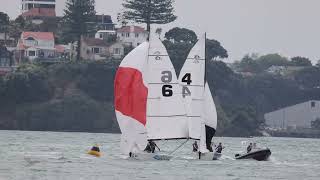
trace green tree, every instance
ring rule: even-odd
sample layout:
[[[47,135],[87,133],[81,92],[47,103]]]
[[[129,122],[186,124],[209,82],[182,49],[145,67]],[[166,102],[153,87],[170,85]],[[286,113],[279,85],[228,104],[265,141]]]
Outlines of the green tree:
[[[169,30],[169,31],[165,33],[165,39],[171,41],[173,43],[186,43],[194,45],[197,41],[197,36],[195,32],[189,29],[176,27]]]
[[[9,27],[9,17],[6,13],[0,12],[0,32],[4,33],[5,36],[4,43],[6,46],[7,35]]]
[[[206,43],[206,47],[207,51],[206,52],[206,59],[209,60],[214,60],[219,57],[220,58],[228,58],[228,54],[227,50],[223,47],[221,45],[219,41],[212,39],[207,39]]]
[[[178,18],[173,14],[174,10],[173,6],[174,0],[124,0],[123,7],[125,8],[123,12],[118,15],[119,18],[117,19],[122,19],[139,23],[145,23],[147,26],[147,31],[150,33],[151,24],[166,24],[172,22]]]
[[[66,3],[66,8],[64,11],[63,24],[63,35],[67,40],[68,41],[77,42],[77,55],[76,59],[80,61],[81,49],[81,37],[85,35],[87,35],[93,32],[95,28],[93,24],[94,24],[96,12],[95,9],[95,0],[68,0]]]
[[[296,56],[298,57],[295,57],[291,58],[291,61],[294,66],[312,66],[312,64],[310,60],[308,58],[304,57]]]

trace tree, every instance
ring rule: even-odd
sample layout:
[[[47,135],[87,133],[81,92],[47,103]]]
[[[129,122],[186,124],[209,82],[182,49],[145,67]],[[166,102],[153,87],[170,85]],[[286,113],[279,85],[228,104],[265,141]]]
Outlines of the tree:
[[[165,39],[163,42],[167,49],[169,55],[177,72],[179,72],[181,69],[187,57],[189,52],[194,45],[197,41],[197,36],[194,31],[188,29],[175,27],[177,28],[172,29],[165,33]]]
[[[308,58],[304,57],[296,56],[298,57],[295,57],[291,58],[291,61],[294,66],[312,66],[312,64],[310,60]]]
[[[162,32],[162,28],[157,28],[155,32],[157,35],[158,33],[159,38],[159,40]]]
[[[207,51],[206,58],[208,60],[213,60],[217,58],[217,57],[222,58],[228,58],[228,54],[226,49],[223,47],[221,45],[219,41],[212,39],[207,39],[206,43],[206,47]]]
[[[4,43],[6,46],[7,35],[9,27],[9,17],[6,13],[0,12],[0,32],[3,32],[5,36]]]
[[[147,26],[147,31],[150,33],[151,24],[166,24],[172,22],[178,18],[173,14],[174,10],[173,6],[174,0],[124,0],[124,3],[122,4],[125,9],[123,12],[118,15],[118,17],[122,17],[122,19],[139,23],[145,23]]]
[[[195,44],[197,41],[197,36],[195,32],[191,30],[184,28],[174,27],[176,28],[171,29],[167,32],[165,34],[165,38],[173,43],[182,43]]]
[[[95,10],[95,0],[68,0],[66,4],[66,8],[67,7],[64,11],[64,19],[63,17],[64,23],[63,36],[68,38],[68,40],[73,42],[77,42],[77,60],[80,60],[81,48],[81,37],[85,35],[87,35],[93,32],[95,28],[92,22],[94,22],[95,18],[96,11]]]

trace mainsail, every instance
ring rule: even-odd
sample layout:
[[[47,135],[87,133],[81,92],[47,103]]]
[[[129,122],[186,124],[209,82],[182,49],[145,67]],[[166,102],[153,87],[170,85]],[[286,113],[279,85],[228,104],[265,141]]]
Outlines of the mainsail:
[[[136,48],[132,51],[124,58],[119,67],[116,74],[114,85],[114,100],[116,116],[122,133],[121,138],[121,153],[127,154],[130,152],[134,152],[143,151],[147,144],[147,135],[145,126],[146,124],[147,99],[148,95],[148,89],[146,80],[147,72],[147,60],[149,45],[149,43],[145,42]]]
[[[188,122],[189,126],[189,137],[196,139],[200,139],[200,152],[212,151],[211,144],[211,140],[215,133],[217,125],[217,116],[216,109],[210,90],[209,86],[205,79],[206,64],[205,49],[206,36],[204,34],[192,49],[189,54],[187,59],[180,73],[179,78],[179,82],[183,87],[183,95],[187,109]]]
[[[182,89],[178,82],[175,70],[170,59],[166,50],[160,39],[156,38],[152,39],[151,37],[148,59],[148,88],[149,90],[147,106],[147,125],[148,139],[171,139],[188,138],[188,124],[186,116],[186,112],[183,101],[182,96],[181,98]]]

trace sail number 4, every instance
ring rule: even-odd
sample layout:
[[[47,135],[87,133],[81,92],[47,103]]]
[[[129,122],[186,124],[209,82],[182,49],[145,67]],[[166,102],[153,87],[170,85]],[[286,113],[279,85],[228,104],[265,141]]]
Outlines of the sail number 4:
[[[173,94],[173,89],[172,91],[173,86],[167,84],[162,86],[162,95],[165,97],[171,97]],[[172,80],[172,72],[170,71],[163,71],[162,74],[161,81],[164,83],[170,83]],[[187,73],[183,76],[182,81],[183,82],[188,84],[186,85],[190,85],[192,82],[191,77],[191,73]],[[191,92],[187,86],[183,86],[182,91],[182,95],[184,98],[191,95]]]

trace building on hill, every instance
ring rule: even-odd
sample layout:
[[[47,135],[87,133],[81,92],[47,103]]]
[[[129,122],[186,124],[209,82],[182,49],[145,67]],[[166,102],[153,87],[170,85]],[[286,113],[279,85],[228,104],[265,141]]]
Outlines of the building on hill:
[[[47,8],[54,9],[55,11],[56,4],[56,0],[21,0],[21,13],[23,13],[27,12],[32,9],[35,8]]]
[[[95,38],[98,39],[109,41],[109,40],[112,41],[112,39],[114,36],[116,41],[116,31],[114,30],[100,30],[95,34]]]
[[[23,61],[23,60],[32,61],[36,59],[43,61],[54,61],[60,59],[61,54],[65,51],[61,49],[65,47],[63,46],[56,46],[55,43],[54,34],[51,32],[22,32],[21,37],[17,45],[18,56],[16,53],[16,58],[18,62],[19,63]]]
[[[97,26],[98,30],[115,30],[115,24],[114,24],[110,15],[96,15],[96,19],[95,22]]]
[[[280,109],[279,110],[267,113],[264,116],[266,125],[270,128],[275,129],[288,129],[311,128],[311,122],[315,120],[320,117],[320,101],[311,100],[313,101],[309,101],[291,106]]]
[[[33,8],[29,10],[21,14],[21,15],[24,19],[29,20],[34,24],[40,24],[47,20],[47,19],[52,19],[56,18],[56,14],[55,9],[51,8]]]
[[[117,59],[121,59],[124,55],[124,48],[123,44],[118,42],[110,43],[104,40],[93,38],[82,38],[81,49],[81,58],[87,60],[104,60],[111,57]]]
[[[148,32],[143,28],[138,26],[125,26],[117,30],[117,37],[119,41],[127,45],[127,46],[131,46],[136,47],[140,44],[146,41],[147,41],[148,36]]]

